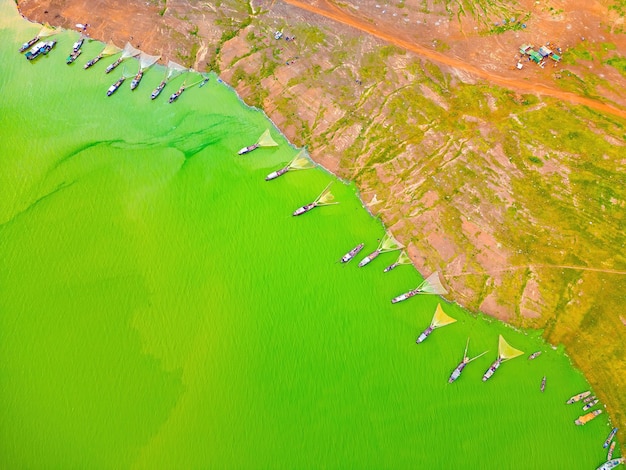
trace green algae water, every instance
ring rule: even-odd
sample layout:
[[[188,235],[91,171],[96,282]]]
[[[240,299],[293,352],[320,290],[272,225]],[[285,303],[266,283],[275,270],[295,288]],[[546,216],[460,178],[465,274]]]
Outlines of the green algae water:
[[[582,428],[572,422],[583,413],[580,405],[565,405],[566,398],[589,387],[562,352],[545,346],[537,333],[525,334],[431,296],[418,296],[393,306],[389,299],[418,285],[422,277],[409,265],[382,274],[398,253],[385,253],[361,270],[356,264],[384,234],[382,226],[363,209],[354,187],[335,180],[332,190],[339,204],[320,208],[298,218],[290,216],[294,209],[312,201],[333,177],[321,169],[293,172],[267,183],[263,178],[297,154],[261,112],[244,107],[234,92],[213,76],[207,86],[188,89],[173,105],[166,100],[185,79],[178,76],[154,102],[148,96],[163,77],[163,69],[149,69],[137,90],[130,92],[129,80],[109,99],[105,92],[124,70],[103,74],[113,56],[84,71],[82,65],[104,47],[90,41],[74,65],[64,64],[78,33],[56,34],[57,46],[31,64],[16,50],[40,28],[21,19],[11,1],[0,1],[0,8],[0,189],[0,460],[1,468],[376,468],[593,469],[605,460],[604,439],[610,428],[605,413]],[[480,379],[497,354],[498,333],[523,352],[544,351],[534,362],[524,356],[505,363],[488,383]],[[458,322],[435,331],[422,345],[414,339],[429,324],[438,302]],[[236,151],[254,141],[268,127],[280,146],[238,157]],[[458,382],[448,384],[447,379],[462,357],[467,337],[471,337],[469,355],[490,352],[467,366]],[[361,240],[367,245],[359,257],[345,266],[337,261]],[[126,61],[128,75],[137,72],[137,61]],[[548,377],[545,393],[539,391],[542,376]]]

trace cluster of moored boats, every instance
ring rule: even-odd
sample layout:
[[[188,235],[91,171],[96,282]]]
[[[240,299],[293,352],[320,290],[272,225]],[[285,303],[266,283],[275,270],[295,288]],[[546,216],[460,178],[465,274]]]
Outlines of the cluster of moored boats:
[[[586,391],[575,395],[568,399],[566,403],[571,404],[581,402],[583,403],[582,411],[587,411],[589,410],[599,403],[599,401],[596,396],[591,394],[591,391]],[[597,409],[590,412],[580,416],[575,420],[575,425],[584,425],[599,415],[603,412],[601,409]]]
[[[607,459],[605,463],[600,466],[597,470],[609,470],[616,467],[621,464],[626,464],[626,458],[622,457],[618,458],[613,458],[614,451],[616,446],[616,442],[614,438],[618,430],[616,427],[611,430],[604,443],[603,448],[608,448]]]
[[[23,44],[19,49],[20,54],[25,52],[25,58],[31,61],[42,55],[46,55],[53,49],[57,42],[53,40],[42,40],[44,29],[46,35],[54,34],[55,30],[45,27],[39,34]],[[104,70],[107,74],[111,72],[123,62],[126,58],[139,56],[144,58],[144,54],[128,45],[124,50],[112,47],[113,52],[101,53],[84,63],[84,70],[92,67],[104,57],[120,51],[121,55]],[[83,32],[78,40],[74,43],[71,51],[65,60],[68,65],[74,63],[82,53],[82,48],[87,38],[84,32],[86,27],[82,25],[76,25],[82,27]],[[184,82],[177,91],[171,94],[168,101],[172,103],[178,99],[186,89],[199,84],[199,88],[203,86],[210,80],[208,74],[201,74],[203,78],[192,84],[188,85]],[[146,67],[141,63],[139,70],[132,80],[130,86],[130,90],[135,90],[139,85],[147,68],[157,61],[159,56],[146,56],[146,58],[152,59]],[[111,96],[119,89],[128,77],[125,72],[107,89],[106,96]],[[168,65],[169,73],[151,93],[151,100],[156,99],[165,87],[172,75]],[[193,71],[173,63],[175,70],[188,72]],[[129,53],[127,49],[134,51]]]
[[[626,460],[624,457],[614,458],[614,451],[616,447],[616,442],[614,439],[619,428],[614,427],[609,433],[603,444],[603,448],[608,449],[606,460],[597,470],[609,470],[616,467],[621,464],[626,464]],[[599,401],[596,396],[592,395],[591,391],[584,391],[573,396],[566,401],[566,404],[583,403],[582,411],[588,411],[599,403]],[[580,416],[575,420],[575,424],[581,426],[585,425],[596,417],[603,413],[603,409],[596,409]]]

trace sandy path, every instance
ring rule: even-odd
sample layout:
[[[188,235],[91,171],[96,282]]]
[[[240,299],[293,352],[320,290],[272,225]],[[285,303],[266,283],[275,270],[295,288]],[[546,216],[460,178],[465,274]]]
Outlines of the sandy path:
[[[319,6],[314,6],[298,0],[282,0],[286,3],[306,11],[311,12],[367,33],[373,36],[429,59],[452,68],[464,71],[474,76],[494,84],[517,91],[549,96],[574,104],[583,105],[601,112],[618,116],[626,119],[626,111],[598,101],[537,83],[529,83],[519,80],[494,74],[474,66],[457,58],[447,56],[400,37],[395,33],[387,32],[376,26],[368,23],[342,10],[327,0],[319,0]]]

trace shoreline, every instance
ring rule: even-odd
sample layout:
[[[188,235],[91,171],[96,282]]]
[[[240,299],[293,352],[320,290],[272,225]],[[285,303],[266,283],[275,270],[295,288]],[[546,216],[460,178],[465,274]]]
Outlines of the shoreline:
[[[264,109],[253,104],[246,103],[245,98],[245,94],[240,93],[241,85],[237,90],[237,85],[233,86],[229,81],[222,79],[223,83],[235,91],[240,101],[250,107],[255,108],[263,112],[266,117],[271,121],[277,131],[285,137],[286,141],[296,148],[301,148],[290,136],[289,126],[285,127],[281,125],[279,121],[270,117],[270,116]],[[520,320],[513,317],[502,317],[502,314],[497,311],[490,312],[481,308],[477,308],[470,298],[469,303],[460,303],[459,298],[466,298],[459,289],[458,293],[452,301],[462,306],[467,305],[467,309],[474,311],[482,312],[486,315],[494,317],[505,321],[508,323],[518,321]],[[370,208],[363,196],[364,193],[372,191],[361,187],[355,183],[358,191],[358,196],[362,205],[370,215],[379,220],[385,229],[393,227],[396,223],[387,223],[381,215],[376,215]],[[331,170],[324,164],[312,158],[312,159],[316,164],[335,177],[345,183],[347,181],[353,181],[348,178],[344,179],[341,175],[341,169],[336,172]],[[430,261],[419,262],[415,260],[414,256],[411,256],[411,260],[414,267],[418,272],[428,272],[424,268]],[[585,370],[585,375],[588,377],[586,370],[577,363],[574,357],[568,353],[568,355],[579,370]],[[414,247],[416,251],[420,252],[420,257],[421,255],[420,247]],[[20,9],[18,3],[18,10],[23,17],[24,17]],[[307,147],[307,153],[311,158],[311,154]],[[450,285],[450,281],[446,278],[446,283]],[[546,344],[553,344],[546,339]],[[425,260],[429,255],[423,254]],[[510,323],[515,327],[519,326],[514,323]],[[27,20],[34,24],[40,24],[29,20]],[[106,43],[106,41],[99,40],[104,43]],[[405,244],[408,246],[410,242]]]

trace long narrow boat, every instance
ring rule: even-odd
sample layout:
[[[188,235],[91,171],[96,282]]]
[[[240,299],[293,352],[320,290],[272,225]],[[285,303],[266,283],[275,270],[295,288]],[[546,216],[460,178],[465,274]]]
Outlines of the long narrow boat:
[[[543,392],[545,391],[546,383],[546,377],[545,375],[542,379],[540,388],[541,392]]]
[[[185,90],[185,86],[181,86],[178,91],[177,91],[170,96],[169,101],[170,104],[177,100],[180,96]]]
[[[295,216],[299,216],[311,210],[316,207],[317,204],[315,202],[308,204],[299,208],[294,211],[292,215]]]
[[[69,55],[66,60],[66,64],[68,64],[68,65],[74,62],[82,53],[82,49],[80,49],[76,51],[72,51]]]
[[[541,356],[542,351],[537,351],[533,353],[528,357],[528,360],[533,360],[539,356],[540,354]]]
[[[130,86],[131,90],[134,90],[139,84],[143,76],[143,70],[139,70],[139,71],[136,75],[131,82]]]
[[[613,439],[616,434],[618,430],[618,428],[616,427],[614,428],[613,428],[607,437],[603,445],[603,448],[607,448]],[[610,460],[610,457],[609,459],[606,460]]]
[[[373,260],[379,255],[380,255],[381,251],[377,249],[361,260],[357,266],[362,267],[368,264]]]
[[[597,399],[593,399],[595,400],[591,401],[583,406],[583,411],[587,411],[588,410],[597,404],[600,401]]]
[[[488,352],[486,351],[472,358],[468,357],[467,353],[469,345],[469,338],[468,338],[462,361],[461,361],[453,371],[450,376],[448,382],[452,383],[457,380],[460,376],[465,367],[471,362],[477,359]]]
[[[603,412],[601,409],[597,409],[584,415],[579,416],[579,418],[575,420],[575,424],[581,426],[579,425],[584,425],[595,418],[595,417],[599,415]]]
[[[151,99],[153,100],[159,96],[159,95],[166,85],[167,82],[166,81],[162,81],[153,91],[151,94]]]
[[[571,397],[566,403],[568,404],[572,404],[581,400],[589,396],[591,393],[590,391],[587,391],[580,393]]]
[[[101,60],[103,56],[101,55],[97,55],[97,56],[90,60],[84,65],[84,69],[87,69],[91,67],[96,64],[99,60]]]
[[[284,167],[267,175],[265,179],[267,181],[269,181],[277,178],[283,175],[288,172],[290,168],[289,165],[288,165]],[[241,152],[245,149],[243,149],[238,152]],[[243,153],[239,153],[240,156]]]
[[[403,301],[411,297],[420,293],[420,292],[419,288],[407,292],[396,297],[391,300],[391,302],[395,304],[396,303]]]
[[[495,372],[500,366],[502,362],[501,358],[498,358],[487,370],[483,376],[482,379],[483,381],[487,381],[488,379],[492,377]]]
[[[614,468],[621,464],[622,464],[626,463],[626,458],[622,457],[621,458],[613,459],[606,462],[604,464],[597,468],[597,470],[609,470]]]
[[[110,96],[117,91],[124,81],[125,81],[126,77],[122,76],[121,78],[117,80],[114,84],[111,85],[107,91],[107,96]]]
[[[583,401],[584,404],[588,403],[593,400],[597,398],[596,397],[595,395],[588,395]]]
[[[611,460],[613,456],[614,451],[616,446],[616,441],[613,441],[610,446],[607,455],[607,460]]]
[[[121,57],[111,64],[105,69],[105,73],[109,73],[113,70],[118,66],[120,65],[123,60],[123,58]]]
[[[341,263],[346,263],[350,261],[363,249],[365,243],[361,243],[355,247],[347,253],[341,258]]]
[[[259,145],[258,144],[254,144],[243,148],[238,151],[238,155],[242,155],[251,152],[259,147]]]
[[[35,36],[35,37],[31,39],[25,43],[20,47],[19,52],[22,53],[24,52],[38,41],[40,38],[39,36]]]

